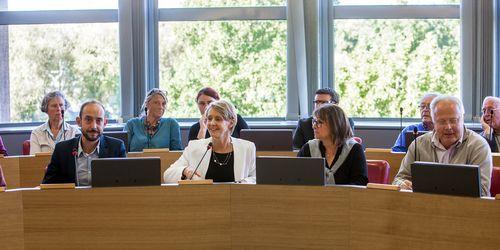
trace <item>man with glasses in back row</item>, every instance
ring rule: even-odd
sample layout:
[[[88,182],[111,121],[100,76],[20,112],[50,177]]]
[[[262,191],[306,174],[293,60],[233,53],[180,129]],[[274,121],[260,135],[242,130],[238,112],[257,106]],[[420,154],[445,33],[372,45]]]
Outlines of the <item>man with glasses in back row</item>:
[[[500,144],[500,98],[491,96],[489,96],[484,99],[482,108],[482,112],[481,123],[484,131],[480,134],[486,139],[490,147],[492,152],[499,152]]]
[[[312,115],[311,117],[300,119],[298,122],[293,138],[293,144],[294,148],[301,149],[304,144],[310,140],[314,139],[314,133],[312,125]],[[330,88],[324,88],[318,89],[315,93],[315,97],[313,102],[315,110],[322,106],[326,104],[339,104],[339,95],[335,91]],[[353,119],[349,118],[350,126],[354,134],[354,124]]]
[[[405,136],[407,132],[411,132],[415,130],[413,129],[417,127],[417,131],[432,131],[434,127],[431,117],[430,112],[430,103],[439,95],[434,93],[426,93],[421,99],[419,103],[419,107],[421,119],[421,123],[411,125],[404,128],[399,135],[392,149],[393,152],[406,152],[407,150],[406,144],[406,140]]]

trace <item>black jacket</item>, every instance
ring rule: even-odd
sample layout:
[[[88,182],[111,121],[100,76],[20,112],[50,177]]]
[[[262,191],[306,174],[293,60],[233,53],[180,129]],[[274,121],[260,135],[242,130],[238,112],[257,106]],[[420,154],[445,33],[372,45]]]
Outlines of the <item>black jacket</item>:
[[[75,174],[76,170],[75,161],[75,153],[78,149],[78,144],[81,136],[79,136],[72,139],[60,142],[56,144],[52,157],[42,182],[43,184],[62,183],[75,183]],[[99,158],[126,157],[125,145],[121,140],[106,136],[100,136],[99,153]]]

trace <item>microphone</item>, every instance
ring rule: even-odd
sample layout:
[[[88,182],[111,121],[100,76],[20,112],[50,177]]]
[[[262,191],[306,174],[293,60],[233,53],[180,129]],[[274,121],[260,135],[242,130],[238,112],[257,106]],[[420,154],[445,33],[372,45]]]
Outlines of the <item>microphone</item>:
[[[493,138],[494,131],[492,125],[493,120],[494,112],[493,110],[490,110],[490,125],[489,123],[490,129],[490,141],[493,141],[494,136]]]
[[[400,107],[400,131],[404,130],[403,129],[402,123],[403,117],[403,107]]]
[[[78,173],[77,165],[78,167],[77,160],[77,148],[75,147],[73,147],[72,152],[73,158],[74,156],[75,170],[75,180],[76,186],[79,186]]]
[[[417,127],[414,127],[413,132],[414,141],[415,147],[414,158],[415,156],[415,161],[417,161],[417,143],[418,131]]]
[[[62,122],[62,128],[63,136],[63,140],[66,140],[65,133],[64,122],[65,124],[65,115],[64,117],[65,110],[63,109],[61,110]]]
[[[213,145],[211,141],[207,146],[207,148],[205,152],[199,162],[197,166],[191,175],[189,179],[189,180],[193,180],[192,179],[200,165],[202,161],[207,153],[212,147],[212,146]]]

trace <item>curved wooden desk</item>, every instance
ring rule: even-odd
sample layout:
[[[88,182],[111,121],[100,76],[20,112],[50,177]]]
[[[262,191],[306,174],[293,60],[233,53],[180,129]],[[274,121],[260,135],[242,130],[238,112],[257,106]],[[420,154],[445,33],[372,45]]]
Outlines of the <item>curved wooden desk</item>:
[[[500,201],[490,200],[342,187],[271,186],[263,185],[195,185],[180,186],[128,188],[104,188],[65,190],[12,191],[0,194],[0,217],[2,221],[0,240],[3,249],[32,249],[36,248],[57,249],[125,249],[216,248],[220,249],[263,248],[373,249],[381,248],[404,249],[497,249],[500,244]]]

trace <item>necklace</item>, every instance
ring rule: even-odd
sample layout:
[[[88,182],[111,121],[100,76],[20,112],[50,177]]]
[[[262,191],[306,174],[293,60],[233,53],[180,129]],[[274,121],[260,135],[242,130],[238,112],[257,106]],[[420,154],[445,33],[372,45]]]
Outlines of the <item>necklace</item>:
[[[159,120],[153,124],[149,123],[146,118],[145,121],[145,126],[147,133],[151,136],[153,136],[156,132],[159,126],[160,120]]]
[[[223,166],[227,165],[230,158],[232,154],[232,152],[229,152],[226,156],[226,157],[222,163],[217,157],[214,151],[212,151],[213,159],[214,163],[218,164],[219,166]]]

